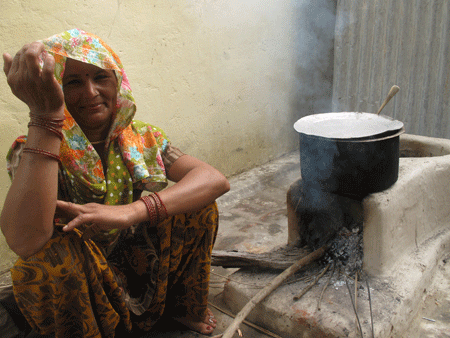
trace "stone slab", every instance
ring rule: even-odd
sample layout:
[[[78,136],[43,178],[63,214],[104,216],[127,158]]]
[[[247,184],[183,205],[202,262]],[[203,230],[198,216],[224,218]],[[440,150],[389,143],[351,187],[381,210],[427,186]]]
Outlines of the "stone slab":
[[[450,229],[441,229],[418,247],[408,252],[396,262],[395,272],[388,276],[366,276],[358,284],[357,310],[364,337],[371,337],[371,321],[368,289],[365,280],[369,282],[375,336],[379,338],[390,337],[405,337],[404,333],[412,323],[413,318],[419,316],[423,297],[433,280],[438,264],[450,251]],[[347,286],[347,281],[354,299],[354,280],[337,275],[336,270],[321,300],[320,311],[317,307],[319,298],[331,272],[323,276],[315,286],[298,301],[293,301],[293,296],[299,293],[309,282],[301,281],[282,285],[257,306],[247,318],[252,321],[284,337],[360,337],[358,326]],[[279,273],[271,272],[240,270],[230,276],[228,281],[225,285],[223,297],[226,304],[237,314],[244,306],[261,288],[269,283]],[[312,266],[295,276],[299,278],[319,272],[319,268]],[[408,337],[423,337],[423,332],[415,336],[410,332]]]

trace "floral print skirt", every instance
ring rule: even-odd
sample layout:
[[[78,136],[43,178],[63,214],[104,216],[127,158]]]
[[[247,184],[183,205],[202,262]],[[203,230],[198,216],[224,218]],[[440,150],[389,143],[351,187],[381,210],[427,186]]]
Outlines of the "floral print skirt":
[[[14,295],[21,311],[33,329],[43,335],[53,334],[57,337],[109,337],[122,336],[117,332],[132,332],[149,331],[166,311],[173,317],[189,317],[193,319],[202,319],[206,313],[209,282],[211,252],[216,238],[218,225],[218,212],[215,202],[197,212],[174,216],[153,227],[142,224],[131,231],[123,232],[116,246],[107,258],[93,241],[81,239],[82,233],[78,230],[68,233],[57,231],[51,240],[37,253],[27,259],[19,259],[11,270],[12,274]]]

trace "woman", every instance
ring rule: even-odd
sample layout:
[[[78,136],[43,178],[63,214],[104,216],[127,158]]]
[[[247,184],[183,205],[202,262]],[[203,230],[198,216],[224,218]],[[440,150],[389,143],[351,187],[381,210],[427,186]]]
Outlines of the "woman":
[[[207,305],[210,257],[217,230],[218,214],[214,200],[229,190],[228,180],[215,168],[174,148],[160,129],[133,119],[136,108],[126,75],[118,56],[98,37],[74,28],[43,41],[26,45],[13,57],[4,53],[4,71],[13,93],[30,107],[29,135],[20,137],[15,141],[8,155],[8,170],[13,180],[1,214],[0,225],[9,246],[20,257],[12,270],[15,299],[31,327],[41,334],[54,334],[58,337],[114,337],[117,332],[149,331],[163,314],[171,316],[193,330],[206,334],[211,334],[217,324]],[[177,183],[165,189],[168,179]],[[144,190],[151,193],[141,197]]]

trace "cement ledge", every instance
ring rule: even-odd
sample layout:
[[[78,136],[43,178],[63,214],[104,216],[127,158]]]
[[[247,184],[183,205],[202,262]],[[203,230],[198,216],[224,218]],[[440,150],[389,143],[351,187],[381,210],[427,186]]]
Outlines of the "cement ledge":
[[[409,326],[412,320],[417,314],[420,308],[419,306],[422,301],[427,289],[431,284],[440,260],[450,252],[450,226],[438,230],[427,240],[422,243],[419,247],[406,253],[394,266],[394,272],[391,276],[385,277],[390,283],[402,301],[392,317],[389,325],[385,325],[380,332],[380,337],[404,338],[404,332]]]
[[[442,226],[450,223],[450,208],[448,208],[448,189],[450,185],[450,140],[405,134],[401,136],[400,147],[400,155],[413,157],[401,157],[399,165],[399,176],[397,182],[387,190],[369,195],[363,200],[364,218],[364,270],[372,275],[389,273],[393,267],[394,257],[399,257],[406,251],[410,250],[429,238],[430,234],[437,230]]]
[[[443,156],[431,160],[408,158],[402,159],[400,166],[401,175],[396,183],[390,188],[382,192],[370,195],[363,200],[364,220],[364,270],[373,275],[380,274],[388,274],[393,268],[394,257],[399,257],[406,251],[415,247],[429,237],[431,233],[450,223],[450,209],[447,205],[448,201],[448,189],[450,182],[450,156]]]
[[[282,285],[252,311],[248,319],[253,322],[275,332],[283,337],[359,337],[355,316],[345,281],[342,276],[338,279],[334,276],[325,292],[321,304],[321,310],[317,309],[318,300],[328,278],[328,272],[319,282],[298,301],[293,301],[293,296],[299,293],[308,283],[299,281],[293,284]],[[405,253],[395,264],[394,273],[384,276],[368,276],[372,303],[375,336],[381,338],[401,337],[418,311],[424,291],[430,285],[438,263],[442,257],[450,252],[450,229],[447,227],[436,232],[418,247]],[[230,276],[230,281],[226,283],[223,296],[226,303],[234,313],[238,313],[243,307],[259,290],[250,285],[256,283],[261,286],[267,285],[277,274],[272,272],[255,272],[240,270]],[[358,312],[364,336],[371,336],[370,319],[370,310],[366,285],[364,281],[358,285]],[[354,296],[354,282],[349,280],[352,297]]]

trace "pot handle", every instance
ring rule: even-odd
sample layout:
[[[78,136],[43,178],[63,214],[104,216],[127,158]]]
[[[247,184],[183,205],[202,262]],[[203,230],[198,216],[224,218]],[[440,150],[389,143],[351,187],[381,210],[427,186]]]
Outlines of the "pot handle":
[[[383,103],[380,107],[377,113],[378,116],[382,110],[386,105],[398,92],[400,88],[396,85],[395,85],[393,86],[392,86],[386,98]]]

